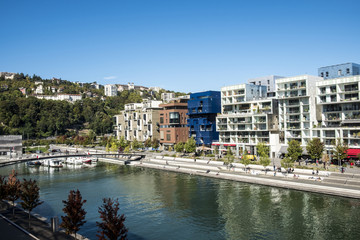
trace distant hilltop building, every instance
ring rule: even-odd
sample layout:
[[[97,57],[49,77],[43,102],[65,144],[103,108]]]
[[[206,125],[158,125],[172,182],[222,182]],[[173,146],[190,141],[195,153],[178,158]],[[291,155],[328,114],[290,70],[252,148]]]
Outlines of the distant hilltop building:
[[[142,95],[144,90],[149,90],[149,88],[143,86],[139,86],[135,85],[134,84],[129,82],[127,85],[123,84],[109,84],[105,85],[104,90],[105,95],[108,96],[117,96],[117,92],[121,92],[127,90],[135,90],[140,91],[140,95]]]
[[[104,92],[105,96],[117,96],[117,88],[115,84],[108,84],[104,86]]]
[[[3,75],[5,79],[10,79],[10,80],[14,79],[15,73],[5,72],[0,72],[0,77],[3,77]]]
[[[161,94],[161,98],[164,102],[168,102],[175,98],[175,93],[163,93]]]
[[[148,90],[149,88],[142,86],[138,86],[133,83],[128,82],[127,86],[126,84],[117,84],[117,89],[120,93],[121,92],[125,90],[137,90],[141,91]]]
[[[157,87],[150,87],[149,90],[156,92],[161,92],[159,91],[163,90],[163,88]]]
[[[74,103],[75,101],[82,100],[82,96],[79,94],[58,94],[54,95],[36,95],[35,97],[39,99],[51,100],[60,101],[64,101],[64,100],[69,102]]]

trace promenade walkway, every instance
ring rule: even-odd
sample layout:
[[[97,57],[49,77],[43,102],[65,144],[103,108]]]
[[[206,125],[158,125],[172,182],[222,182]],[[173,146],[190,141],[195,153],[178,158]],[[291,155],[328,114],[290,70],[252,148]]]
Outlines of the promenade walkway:
[[[276,176],[269,165],[268,171],[264,171],[263,167],[258,165],[252,165],[250,170],[246,170],[242,164],[233,164],[233,168],[227,168],[222,162],[216,161],[197,160],[196,162],[192,159],[155,156],[154,158],[148,158],[136,166],[143,167],[154,168],[164,170],[184,173],[211,177],[231,180],[264,185],[291,189],[347,197],[360,199],[360,174],[349,173],[345,174],[330,172],[320,171],[318,175],[312,174],[312,170],[299,169],[295,169],[294,173],[286,173],[284,168],[282,172],[276,172]]]
[[[22,209],[15,208],[15,213],[13,217],[12,212],[12,207],[9,207],[8,203],[0,201],[0,239],[5,240],[14,240],[18,239],[24,240],[33,239],[56,240],[60,240],[75,239],[68,235],[63,232],[53,232],[49,224],[31,215],[31,225],[29,230],[28,223],[28,214],[21,210]]]

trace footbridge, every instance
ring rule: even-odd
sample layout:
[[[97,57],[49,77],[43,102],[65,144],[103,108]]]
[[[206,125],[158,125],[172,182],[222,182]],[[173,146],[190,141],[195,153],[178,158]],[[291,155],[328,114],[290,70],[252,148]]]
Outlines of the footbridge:
[[[89,153],[85,154],[65,154],[47,155],[29,156],[16,158],[6,159],[0,159],[0,167],[25,162],[37,160],[51,159],[62,158],[62,159],[72,157],[95,157],[98,159],[111,159],[112,162],[117,161],[125,163],[123,164],[127,164],[133,161],[139,161],[144,158],[145,158],[146,154],[128,153],[130,154],[124,153]]]

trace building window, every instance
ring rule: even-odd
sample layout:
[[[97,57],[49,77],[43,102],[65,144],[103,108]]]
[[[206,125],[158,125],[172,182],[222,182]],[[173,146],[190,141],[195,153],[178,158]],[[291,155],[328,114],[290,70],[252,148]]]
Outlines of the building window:
[[[261,81],[259,81],[259,85],[261,86]]]
[[[268,86],[268,91],[270,91],[270,86]]]
[[[253,89],[251,89],[251,94],[253,94]]]
[[[325,76],[328,77],[329,77],[329,72],[326,72]]]
[[[350,69],[348,67],[346,70],[346,74],[350,74]]]
[[[341,76],[342,74],[342,70],[338,70],[338,75]]]
[[[267,83],[270,84],[270,80],[267,80]]]
[[[324,73],[322,71],[320,75],[322,77],[324,77]]]
[[[171,141],[171,134],[166,134],[166,139],[167,141]]]

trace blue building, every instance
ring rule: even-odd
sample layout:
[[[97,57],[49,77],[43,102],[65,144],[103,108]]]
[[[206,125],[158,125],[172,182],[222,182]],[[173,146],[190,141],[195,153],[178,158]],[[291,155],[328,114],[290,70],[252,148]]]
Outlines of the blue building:
[[[360,66],[359,64],[351,63],[343,63],[345,64],[331,65],[333,66],[320,67],[318,70],[318,76],[322,77],[325,79],[330,79],[344,77],[349,76],[360,75]]]
[[[190,95],[190,99],[188,102],[188,115],[187,124],[189,128],[189,137],[193,137],[196,141],[197,145],[205,145],[210,146],[213,141],[219,141],[219,134],[216,130],[216,118],[217,114],[221,112],[221,99],[219,91],[207,91],[205,92],[194,93]]]

